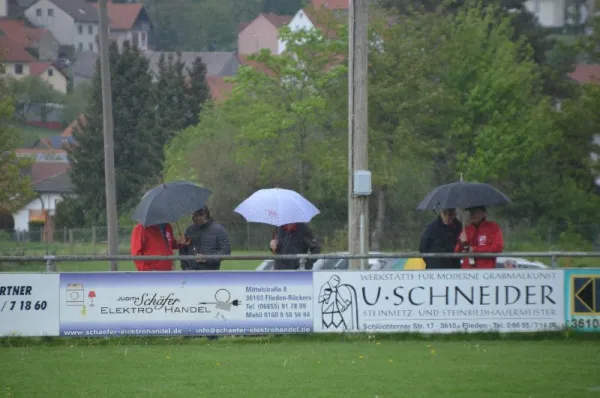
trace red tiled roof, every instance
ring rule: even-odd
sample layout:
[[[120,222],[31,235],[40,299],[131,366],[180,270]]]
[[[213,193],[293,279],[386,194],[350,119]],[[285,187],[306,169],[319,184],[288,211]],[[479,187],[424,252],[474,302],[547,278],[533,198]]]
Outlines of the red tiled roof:
[[[119,3],[115,3],[108,1],[107,8],[108,14],[110,21],[110,28],[118,30],[128,30],[132,29],[143,7],[142,3],[123,4]],[[93,5],[98,9],[98,5],[97,3]]]
[[[595,83],[600,84],[600,64],[581,64],[577,65],[575,71],[569,74],[570,77],[580,83]]]
[[[0,56],[3,61],[14,62],[22,62],[26,63],[31,62],[35,62],[36,60],[25,48],[24,46],[19,43],[12,40],[6,36],[0,36]]]
[[[272,13],[262,13],[251,21],[245,22],[241,22],[238,26],[238,33],[243,31],[243,30],[257,19],[261,17],[261,16],[268,20],[271,24],[277,28],[279,28],[287,24],[292,20],[293,16],[284,15],[280,15]]]
[[[81,132],[81,126],[85,125],[87,122],[87,118],[86,120],[85,115],[81,114],[77,119],[70,123],[68,127],[61,133],[61,136],[66,137],[73,136],[73,132],[75,128],[80,132]]]
[[[238,28],[238,33],[242,31],[254,21],[249,21],[247,22],[243,22],[239,23]]]
[[[337,10],[348,10],[349,8],[349,0],[312,0],[311,2],[314,7],[318,9],[319,8],[323,7],[328,9]]]
[[[20,20],[0,19],[0,31],[2,31],[6,37],[24,47],[28,47],[37,41],[41,39],[44,35],[48,33],[48,30],[41,28],[31,28],[26,26],[24,22]]]
[[[206,79],[210,89],[212,98],[216,102],[220,102],[226,99],[227,95],[231,92],[233,88],[233,84],[225,81],[225,77],[215,76],[207,76]]]
[[[279,28],[287,24],[292,20],[293,16],[283,15],[279,15],[272,13],[264,13],[260,15],[262,15],[268,20],[277,28]]]
[[[31,62],[29,63],[30,69],[30,75],[36,76],[40,76],[41,75],[47,70],[51,67],[58,72],[66,76],[63,71],[62,72],[59,68],[53,67],[52,63],[46,62]]]

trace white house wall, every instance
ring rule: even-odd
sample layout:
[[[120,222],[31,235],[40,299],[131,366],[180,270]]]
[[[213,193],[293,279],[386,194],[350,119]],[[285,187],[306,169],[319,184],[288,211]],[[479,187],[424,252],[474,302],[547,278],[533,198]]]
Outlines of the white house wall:
[[[32,5],[24,12],[29,21],[39,27],[43,27],[47,29],[51,32],[61,45],[74,45],[75,34],[74,21],[72,17],[50,1],[46,0],[40,0]],[[53,9],[53,16],[48,16],[48,9]],[[37,9],[41,9],[41,16],[37,16]]]
[[[45,193],[40,195],[40,197],[34,199],[21,210],[13,214],[14,222],[14,227],[16,231],[29,231],[29,211],[32,210],[43,210],[41,209],[49,210],[50,215],[54,215],[56,209],[56,205],[62,200],[62,196],[60,194],[52,193]],[[42,206],[42,200],[43,202],[43,209]]]
[[[288,25],[288,26],[292,32],[296,32],[303,29],[308,30],[312,29],[314,26],[309,17],[305,13],[302,9],[297,12]],[[283,40],[279,39],[279,53],[280,55],[284,50],[285,52],[286,44]]]
[[[525,4],[527,10],[536,15],[540,24],[545,27],[562,27],[565,23],[565,0],[528,0]]]
[[[47,29],[51,32],[61,45],[72,46],[78,51],[90,51],[99,52],[97,40],[98,32],[98,23],[81,23],[77,22],[68,14],[48,0],[39,0],[28,8],[24,13],[30,22],[39,27],[43,27]],[[53,16],[48,16],[48,9],[52,9]],[[37,15],[37,9],[41,9],[41,16]],[[81,26],[81,33],[79,33],[79,26]]]

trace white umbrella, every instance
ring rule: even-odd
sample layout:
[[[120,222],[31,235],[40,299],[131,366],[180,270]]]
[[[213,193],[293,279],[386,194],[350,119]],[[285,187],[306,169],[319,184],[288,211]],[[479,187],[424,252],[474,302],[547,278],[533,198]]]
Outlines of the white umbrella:
[[[240,214],[249,222],[253,222],[279,226],[292,223],[307,223],[320,212],[312,203],[296,192],[292,190],[277,188],[265,189],[257,191],[239,205],[234,211]]]

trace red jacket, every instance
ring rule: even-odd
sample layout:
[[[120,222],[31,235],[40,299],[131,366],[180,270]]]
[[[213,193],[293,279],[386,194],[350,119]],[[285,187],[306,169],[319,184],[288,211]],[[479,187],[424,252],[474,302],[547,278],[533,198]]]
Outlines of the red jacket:
[[[165,232],[166,238],[162,233],[158,225],[144,227],[139,223],[133,230],[131,238],[131,255],[138,256],[148,255],[165,256],[172,256],[174,250],[178,249],[178,244],[173,235],[173,231],[170,224],[166,224]],[[169,271],[173,270],[173,260],[146,261],[136,260],[134,262],[138,271]]]
[[[502,232],[498,224],[490,221],[485,220],[477,227],[472,224],[468,225],[465,229],[467,237],[467,242],[471,247],[474,253],[499,253],[503,251],[504,245]],[[487,269],[496,267],[496,258],[492,258],[474,257],[475,268]],[[469,258],[463,258],[461,268],[473,268],[469,263]],[[454,251],[458,253],[463,252],[464,246],[459,240]]]

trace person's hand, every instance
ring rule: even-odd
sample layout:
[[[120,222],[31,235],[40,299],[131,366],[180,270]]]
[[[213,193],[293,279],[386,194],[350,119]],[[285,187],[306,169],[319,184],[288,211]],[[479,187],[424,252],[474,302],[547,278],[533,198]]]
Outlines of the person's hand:
[[[467,242],[467,236],[465,231],[463,230],[460,235],[459,238],[460,242],[464,244],[465,243]]]
[[[274,253],[277,249],[278,241],[275,239],[274,239],[270,241],[270,248]]]
[[[196,263],[206,263],[206,259],[202,258],[195,260]]]
[[[191,240],[186,238],[185,236],[182,236],[177,239],[177,243],[181,245],[185,245],[189,244]]]

